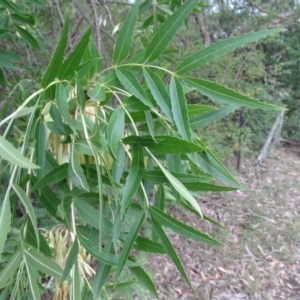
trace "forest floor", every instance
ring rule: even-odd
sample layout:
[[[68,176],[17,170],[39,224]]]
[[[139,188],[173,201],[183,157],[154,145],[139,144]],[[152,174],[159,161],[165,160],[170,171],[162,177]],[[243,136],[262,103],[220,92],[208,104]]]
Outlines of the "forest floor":
[[[228,232],[202,220],[189,212],[171,206],[169,210],[174,217],[212,236],[225,244],[222,248],[196,243],[171,232],[169,236],[186,269],[195,291],[191,291],[167,256],[161,255],[150,256],[146,270],[152,270],[152,275],[161,300],[177,299],[194,300],[224,299],[237,300],[263,299],[267,300],[278,299],[300,300],[300,149],[285,147],[272,152],[262,166],[254,166],[252,162],[245,161],[239,176],[240,181],[250,189],[227,193],[211,193],[204,198],[199,199],[203,213],[215,219],[228,228]]]

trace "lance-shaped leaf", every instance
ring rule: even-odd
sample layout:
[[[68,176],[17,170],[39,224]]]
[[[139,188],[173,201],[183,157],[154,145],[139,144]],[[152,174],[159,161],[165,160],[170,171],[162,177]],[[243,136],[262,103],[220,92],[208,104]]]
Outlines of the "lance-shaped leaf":
[[[188,111],[188,115],[190,118],[197,115],[202,114],[209,111],[215,110],[217,108],[210,106],[206,105],[188,104],[187,107]]]
[[[68,173],[68,164],[66,163],[56,167],[53,169],[48,173],[39,181],[33,186],[32,191],[43,188],[44,186],[48,186],[54,184],[63,180],[67,177]]]
[[[0,258],[3,251],[4,245],[7,238],[7,235],[10,230],[11,220],[11,215],[10,202],[8,196],[6,196],[3,200],[0,207]]]
[[[68,17],[65,21],[64,26],[62,30],[61,36],[57,46],[44,75],[41,82],[43,88],[46,88],[54,79],[56,77],[59,70],[57,66],[61,66],[62,62],[63,62],[64,54],[68,39],[69,24],[69,20]]]
[[[23,168],[34,169],[38,168],[40,167],[32,163],[25,157],[9,142],[4,138],[0,135],[0,157],[6,160],[10,163],[14,165],[16,165]]]
[[[68,171],[70,178],[75,186],[81,189],[83,189],[89,192],[89,186],[87,182],[86,178],[80,165],[76,154],[75,152],[75,148],[76,147],[72,146],[69,165],[68,167]]]
[[[276,29],[259,31],[260,32],[252,32],[241,35],[237,37],[232,38],[220,41],[209,46],[203,49],[188,57],[177,67],[175,71],[177,74],[181,74],[189,72],[194,70],[229,52],[232,51],[249,43],[255,42],[260,39],[283,31],[283,29],[277,28]]]
[[[33,250],[24,250],[24,254],[29,263],[36,269],[43,273],[44,274],[52,276],[57,279],[60,280],[61,277],[63,272],[62,268],[55,262],[52,260],[43,256],[37,252]]]
[[[77,131],[76,130],[73,124],[73,121],[69,113],[68,101],[69,95],[69,91],[68,87],[62,84],[58,84],[56,87],[56,92],[55,96],[58,108],[59,111],[64,118],[65,120],[68,124],[73,130],[73,131]]]
[[[144,67],[143,72],[143,74],[153,97],[156,102],[156,103],[161,109],[164,114],[171,120],[173,119],[171,111],[171,102],[170,97],[163,82],[162,81],[155,73],[150,70],[146,70]]]
[[[202,214],[199,204],[195,198],[193,196],[179,180],[175,177],[165,168],[161,165],[161,164],[156,158],[150,151],[148,151],[151,156],[161,170],[164,174],[170,183],[179,194],[185,199],[198,211],[201,216]]]
[[[210,152],[205,152],[199,153],[194,156],[196,158],[196,162],[205,173],[207,173],[220,180],[237,188],[241,188],[242,186],[232,175],[215,156]],[[189,153],[188,156],[192,159],[193,159],[190,155]]]
[[[116,273],[116,278],[118,278],[127,260],[129,254],[135,242],[137,236],[140,230],[144,220],[145,216],[144,210],[143,212],[142,210],[131,227],[129,232],[123,245],[122,250],[120,254],[119,262]]]
[[[187,238],[191,239],[197,242],[202,242],[213,245],[222,245],[222,244],[208,235],[201,232],[197,230],[192,227],[185,224],[181,222],[169,215],[157,208],[150,205],[149,210],[152,218],[160,224],[169,228],[175,232],[176,232]]]
[[[19,26],[15,23],[14,22],[14,27],[15,25],[17,31],[27,44],[36,49],[36,50],[40,50],[40,47],[36,39],[26,30]]]
[[[153,108],[152,104],[148,98],[143,88],[136,78],[136,76],[131,72],[123,67],[124,68],[119,68],[115,71],[118,78],[125,89],[131,94],[140,100],[144,104],[148,107]]]
[[[142,286],[146,289],[157,299],[159,299],[156,289],[150,277],[149,276],[142,267],[138,266],[137,267],[133,267],[129,268],[129,270],[133,275],[139,283]],[[129,260],[134,262],[135,260],[131,257],[129,255]]]
[[[224,186],[221,186],[208,183],[200,182],[190,182],[184,184],[187,189],[191,191],[200,191],[204,192],[209,191],[213,191],[217,192],[224,191],[233,191],[238,189],[236,188]]]
[[[37,279],[36,278],[33,269],[32,271],[32,267],[29,262],[25,259],[25,263],[27,272],[28,281],[32,299],[34,300],[38,300],[41,299],[41,294],[40,296],[39,288],[37,283]]]
[[[100,253],[99,250],[99,246],[98,246],[89,240],[85,238],[78,236],[80,242],[83,246],[90,254],[101,262],[105,264],[110,265],[118,266],[119,262],[119,258],[115,255],[108,252],[102,249]],[[136,263],[132,263],[128,261],[127,261],[125,265],[127,266],[134,267],[136,266]]]
[[[72,268],[77,261],[78,257],[79,249],[79,247],[77,239],[75,239],[71,249],[69,253],[68,258],[65,265],[62,276],[60,280],[60,286],[63,282],[68,276]]]
[[[133,155],[132,166],[126,179],[125,185],[123,191],[122,190],[121,209],[121,213],[123,214],[129,205],[141,182],[143,177],[144,171],[144,161],[143,150],[140,148],[138,148],[134,150]]]
[[[120,141],[122,137],[124,131],[125,121],[124,111],[122,107],[118,106],[113,112],[110,117],[107,127],[107,138],[110,149],[115,158],[119,157],[118,156],[118,150],[120,145]]]
[[[227,103],[233,105],[245,106],[253,108],[261,109],[276,110],[280,110],[285,109],[271,104],[264,103],[256,99],[246,96],[226,87],[221,85],[214,82],[209,81],[196,78],[191,78],[185,77],[184,80],[189,84],[196,88],[200,93],[214,100],[221,102]]]
[[[221,107],[216,110],[206,112],[199,115],[194,116],[190,118],[190,125],[192,129],[197,129],[205,126],[209,124],[217,121],[228,115],[232,112],[236,110],[241,105],[227,105],[222,107]]]
[[[152,39],[147,48],[145,54],[145,58],[149,61],[153,61],[161,54],[172,39],[178,29],[189,15],[198,3],[198,0],[188,0],[185,4],[181,5],[174,14],[173,14],[164,22],[162,26],[160,26],[155,35]]]
[[[202,183],[207,181],[212,178],[208,176],[200,176],[191,174],[187,174],[178,172],[170,172],[173,176],[177,178],[180,182],[184,183],[197,183],[201,182]],[[145,173],[143,179],[151,182],[155,184],[159,184],[168,183],[168,180],[164,174],[161,170],[150,170]]]
[[[0,274],[0,289],[3,289],[10,278],[13,277],[14,274],[20,265],[22,260],[22,255],[20,251],[16,251],[10,259],[5,265]]]
[[[12,186],[19,199],[20,199],[23,205],[24,206],[33,226],[35,234],[37,241],[38,247],[39,249],[39,235],[37,225],[35,212],[30,199],[27,196],[23,189],[19,186],[15,184],[12,185]]]
[[[156,153],[165,154],[179,154],[186,153],[204,151],[202,150],[206,149],[199,145],[189,141],[183,140],[179,138],[170,136],[155,136],[155,142],[152,137],[148,136],[136,136],[132,135],[123,139],[123,143],[129,145],[134,148],[145,147],[152,151],[153,149]]]
[[[45,172],[43,167],[45,163],[46,143],[46,129],[44,123],[41,118],[40,120],[39,118],[36,128],[35,135],[35,140],[36,140],[35,144],[35,148],[36,162],[41,168],[37,170],[37,177],[39,181],[44,175],[44,171]]]
[[[73,77],[80,63],[89,41],[91,31],[90,27],[83,36],[79,43],[76,46],[72,52],[69,56],[63,63],[60,67],[59,71],[57,75],[59,79],[65,79]]]
[[[123,59],[125,59],[129,52],[131,47],[132,40],[134,28],[138,15],[139,10],[139,6],[140,0],[134,2],[134,4],[129,13],[123,25],[118,34],[118,35],[115,46],[113,58],[114,63],[116,64],[120,63]]]
[[[163,249],[162,245],[149,239],[145,238],[141,236],[138,236],[135,241],[135,243],[133,247],[134,249],[145,252],[156,253],[165,254],[164,247]]]
[[[173,118],[177,128],[179,132],[183,139],[191,141],[191,129],[189,124],[189,120],[187,108],[186,101],[182,86],[180,82],[177,78],[173,77],[171,78],[170,87],[170,91],[172,110]]]
[[[167,254],[171,259],[177,268],[181,275],[185,280],[190,287],[192,287],[191,283],[178,256],[169,239],[165,233],[164,231],[156,220],[152,217],[153,223],[154,228],[156,233],[161,241],[162,244]]]

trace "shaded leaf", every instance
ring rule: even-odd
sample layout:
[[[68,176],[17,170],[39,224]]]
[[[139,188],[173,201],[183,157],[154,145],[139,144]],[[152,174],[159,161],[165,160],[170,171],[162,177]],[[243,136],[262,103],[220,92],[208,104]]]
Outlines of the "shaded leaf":
[[[29,262],[25,259],[25,263],[27,272],[29,287],[31,294],[32,298],[30,299],[36,300],[40,300],[41,298],[40,291],[39,293],[39,288],[37,282],[37,280],[35,276],[31,266]]]
[[[0,253],[0,257],[1,257],[7,237],[8,232],[10,231],[11,219],[10,202],[8,198],[9,197],[5,197],[2,202],[0,208]]]
[[[45,186],[51,185],[61,181],[67,177],[68,173],[68,164],[66,163],[56,167],[53,169],[48,173],[39,181],[33,186],[32,191],[43,188]]]
[[[15,26],[17,31],[27,44],[36,49],[36,50],[40,50],[40,47],[38,43],[34,37],[26,30],[19,26],[15,23],[14,22],[14,26]]]

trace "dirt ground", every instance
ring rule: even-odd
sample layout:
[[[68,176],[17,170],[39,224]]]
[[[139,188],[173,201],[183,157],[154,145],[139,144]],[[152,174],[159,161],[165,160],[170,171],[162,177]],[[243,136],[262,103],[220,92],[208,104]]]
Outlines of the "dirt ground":
[[[202,220],[180,208],[170,207],[170,213],[182,221],[212,236],[225,244],[225,247],[214,247],[193,242],[171,232],[169,235],[194,287],[194,293],[180,276],[177,270],[169,259],[165,256],[150,256],[146,270],[152,270],[152,275],[161,299],[183,299],[188,300],[228,299],[233,300],[278,299],[300,300],[300,149],[287,147],[272,151],[262,166],[254,166],[252,162],[244,162],[239,179],[251,190],[245,190],[227,193],[211,193],[199,199],[203,213],[215,219],[228,228],[228,232]]]

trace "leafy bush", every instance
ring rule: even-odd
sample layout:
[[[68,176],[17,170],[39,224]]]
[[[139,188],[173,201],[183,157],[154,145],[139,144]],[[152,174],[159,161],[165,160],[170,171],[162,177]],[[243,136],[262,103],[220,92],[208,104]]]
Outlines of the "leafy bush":
[[[64,59],[69,33],[69,21],[66,20],[57,47],[39,84],[40,88],[29,96],[15,111],[0,122],[0,126],[8,125],[0,139],[0,151],[4,167],[9,169],[9,182],[0,206],[0,249],[2,264],[0,276],[1,295],[10,299],[28,297],[39,300],[44,292],[53,292],[54,299],[62,299],[68,295],[73,299],[110,298],[120,289],[127,288],[136,281],[148,290],[153,297],[158,297],[155,287],[150,278],[135,257],[132,250],[165,254],[170,257],[187,283],[191,286],[189,279],[165,231],[165,227],[195,241],[216,245],[221,245],[217,240],[177,220],[168,213],[167,203],[174,202],[216,226],[223,226],[203,214],[196,197],[197,192],[214,191],[231,191],[242,187],[194,130],[217,121],[242,106],[263,109],[278,109],[278,107],[264,103],[207,80],[186,76],[187,73],[212,62],[217,57],[260,38],[280,32],[280,29],[266,30],[219,42],[197,52],[186,58],[171,70],[160,63],[166,48],[178,29],[197,5],[198,0],[189,0],[179,7],[156,30],[143,51],[135,53],[131,46],[139,11],[139,2],[135,3],[118,34],[113,55],[113,65],[102,68],[102,59],[94,42],[90,40],[91,29],[87,30],[68,57]],[[58,224],[46,231],[39,230],[33,202],[38,202]],[[186,103],[185,93],[192,89],[224,105],[217,108],[205,105]],[[13,138],[13,126],[17,119],[28,115],[26,126],[17,140]],[[15,212],[20,203],[27,214],[19,224],[15,224]],[[124,272],[128,273],[125,283],[118,280]],[[14,242],[11,246],[8,241],[13,237]],[[91,266],[96,263],[96,272]]]

